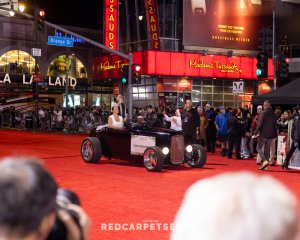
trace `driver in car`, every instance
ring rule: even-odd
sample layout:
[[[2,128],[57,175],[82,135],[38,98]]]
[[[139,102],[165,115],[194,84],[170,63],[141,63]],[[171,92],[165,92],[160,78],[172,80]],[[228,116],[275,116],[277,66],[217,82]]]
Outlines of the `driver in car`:
[[[112,108],[112,115],[109,116],[108,121],[108,126],[109,128],[118,129],[123,129],[124,127],[124,122],[123,117],[119,115],[118,105],[114,105]]]

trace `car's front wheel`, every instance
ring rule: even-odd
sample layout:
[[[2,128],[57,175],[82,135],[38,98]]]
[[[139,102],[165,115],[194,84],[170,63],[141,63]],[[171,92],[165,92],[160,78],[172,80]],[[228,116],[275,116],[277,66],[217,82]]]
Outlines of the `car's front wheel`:
[[[192,147],[192,151],[189,153],[186,152],[186,161],[190,167],[195,168],[201,168],[205,165],[207,156],[206,153],[205,149],[201,145],[197,144],[193,144]]]
[[[144,165],[147,170],[147,171],[154,172],[159,172],[163,168],[164,162],[164,156],[160,148],[155,146],[154,147],[150,147],[146,148],[146,149],[143,156],[144,164]]]
[[[98,138],[94,137],[88,137],[84,139],[81,145],[81,155],[84,162],[89,163],[94,163],[98,162],[102,154],[102,149],[101,144]]]

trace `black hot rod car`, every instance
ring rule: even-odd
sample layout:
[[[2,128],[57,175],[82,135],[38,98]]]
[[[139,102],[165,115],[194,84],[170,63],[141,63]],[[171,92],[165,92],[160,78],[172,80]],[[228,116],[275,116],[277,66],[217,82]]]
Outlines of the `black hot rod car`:
[[[98,128],[92,131],[87,138],[82,141],[81,148],[81,156],[85,163],[95,163],[99,161],[102,155],[110,159],[112,158],[116,158],[129,160],[138,157],[142,159],[145,167],[148,171],[157,172],[161,170],[165,164],[181,164],[186,163],[193,168],[201,168],[206,162],[206,153],[204,149],[201,145],[196,144],[185,146],[182,132],[172,130],[163,128],[156,128],[145,126],[136,126],[133,124],[126,123],[124,129],[118,130],[106,127]]]

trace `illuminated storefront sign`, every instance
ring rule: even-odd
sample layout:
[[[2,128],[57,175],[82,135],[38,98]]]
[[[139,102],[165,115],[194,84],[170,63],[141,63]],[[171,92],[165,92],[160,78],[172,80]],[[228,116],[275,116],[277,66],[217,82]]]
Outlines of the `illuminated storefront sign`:
[[[116,78],[120,78],[121,76],[121,69],[126,65],[128,65],[128,63],[124,61],[125,60],[115,55],[108,55],[110,56],[106,56],[93,58],[93,63],[92,67],[93,77],[95,79],[101,79]]]
[[[104,45],[114,50],[118,50],[118,0],[104,0]]]
[[[156,7],[156,0],[144,0],[146,13],[148,30],[150,36],[151,42],[151,49],[155,50],[159,50],[160,49],[159,32],[158,25],[158,21]]]
[[[256,58],[244,57],[230,57],[222,55],[210,55],[204,56],[199,54],[175,52],[147,51],[133,52],[133,62],[136,64],[141,64],[143,69],[143,74],[146,75],[174,76],[219,78],[248,79],[257,80],[256,71],[256,65],[257,61]],[[93,79],[121,78],[121,67],[126,63],[118,57],[113,55],[108,56],[93,58]],[[271,59],[269,59],[268,69],[269,73],[273,73],[273,67]],[[267,79],[272,81],[272,76]]]
[[[33,82],[33,75],[24,75],[26,74],[21,75],[17,75],[11,76],[8,73],[1,76],[0,77],[0,84],[9,84],[20,83],[20,82],[25,85],[31,85]],[[54,77],[48,76],[47,78],[48,86],[60,86],[62,87],[66,85],[66,78],[64,77]],[[68,78],[68,85],[73,88],[75,88],[77,84],[77,79],[75,78]]]
[[[178,82],[178,91],[192,91],[192,87],[191,80],[187,79],[180,79]]]
[[[239,69],[239,68],[234,60],[231,60],[224,64],[220,61],[214,61],[208,64],[204,63],[204,61],[200,58],[196,60],[189,59],[189,66],[192,68],[204,68],[202,69],[208,68],[217,69],[221,72],[226,73],[230,72],[233,73],[239,73],[243,70]]]
[[[169,91],[169,92],[173,91],[177,92],[177,79],[159,79],[157,83],[157,91],[160,92]]]

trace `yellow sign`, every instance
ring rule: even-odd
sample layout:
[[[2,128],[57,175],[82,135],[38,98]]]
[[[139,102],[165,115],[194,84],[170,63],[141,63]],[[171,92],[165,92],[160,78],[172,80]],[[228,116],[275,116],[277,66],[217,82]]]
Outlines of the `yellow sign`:
[[[189,61],[189,67],[197,69],[197,68],[202,69],[217,69],[224,73],[239,73],[243,71],[240,69],[239,68],[234,61],[229,61],[228,64],[222,64],[222,62],[220,61],[213,61],[210,63],[204,63],[202,59],[201,60],[200,58],[195,60],[191,59]]]
[[[120,60],[117,61],[113,62],[115,63],[110,63],[109,61],[101,62],[99,66],[98,64],[97,70],[100,71],[105,71],[115,69],[120,69],[129,64],[125,63],[121,63],[123,62]]]

